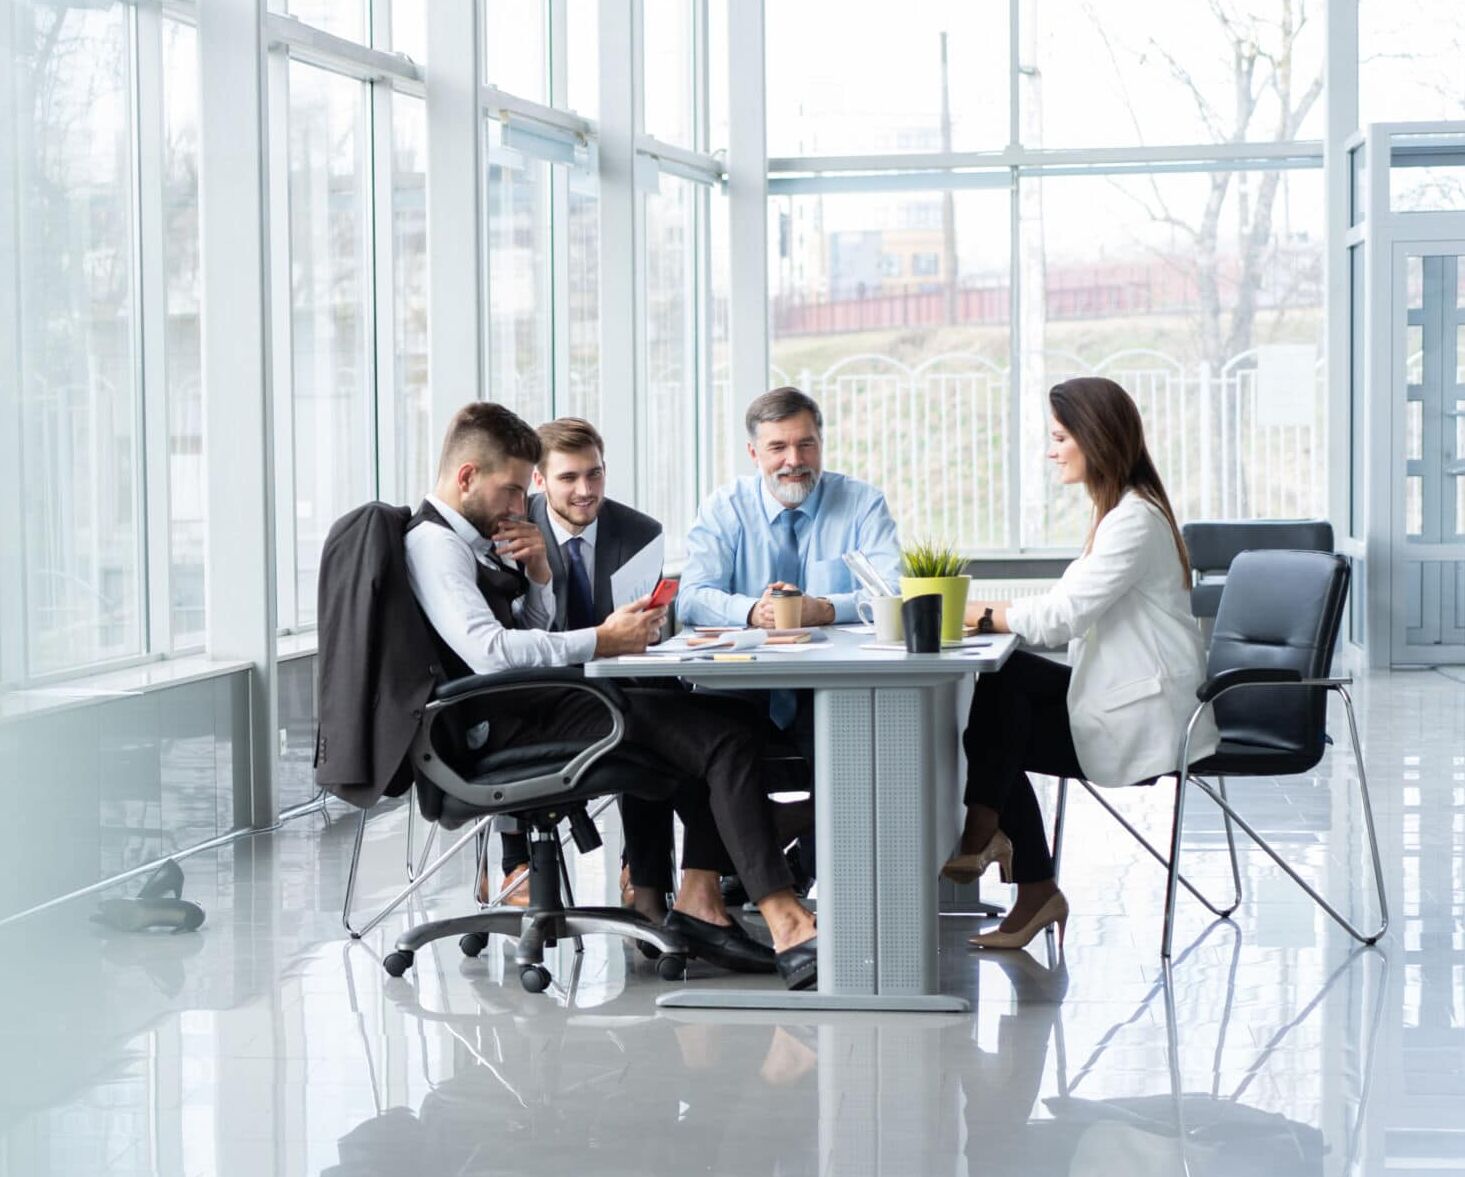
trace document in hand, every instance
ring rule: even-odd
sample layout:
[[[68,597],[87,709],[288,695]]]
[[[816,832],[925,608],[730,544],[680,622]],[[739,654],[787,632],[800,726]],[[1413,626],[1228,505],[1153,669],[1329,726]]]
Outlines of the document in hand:
[[[620,608],[651,593],[661,576],[664,558],[664,537],[659,535],[611,574],[612,599],[615,607]]]

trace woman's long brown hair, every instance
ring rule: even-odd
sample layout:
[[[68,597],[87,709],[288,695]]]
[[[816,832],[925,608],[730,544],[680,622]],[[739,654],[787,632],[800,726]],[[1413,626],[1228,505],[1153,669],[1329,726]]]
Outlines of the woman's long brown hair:
[[[1145,443],[1142,419],[1134,401],[1118,383],[1102,377],[1079,377],[1056,384],[1049,392],[1051,413],[1077,444],[1085,459],[1085,485],[1096,511],[1084,546],[1087,553],[1099,524],[1130,489],[1160,509],[1170,526],[1182,572],[1182,582],[1188,590],[1191,580],[1189,556],[1166,491]]]

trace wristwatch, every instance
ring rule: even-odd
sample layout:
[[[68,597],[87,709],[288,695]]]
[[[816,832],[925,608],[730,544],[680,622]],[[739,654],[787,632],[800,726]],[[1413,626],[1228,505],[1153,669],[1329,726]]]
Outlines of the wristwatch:
[[[995,625],[993,619],[993,609],[990,607],[986,607],[976,624],[976,630],[978,634],[990,634],[995,632]]]

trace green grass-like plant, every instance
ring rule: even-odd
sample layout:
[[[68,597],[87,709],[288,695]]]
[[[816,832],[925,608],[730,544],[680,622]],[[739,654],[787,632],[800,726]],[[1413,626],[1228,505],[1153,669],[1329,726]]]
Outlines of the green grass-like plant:
[[[905,575],[912,578],[943,578],[964,575],[965,561],[950,545],[939,545],[930,541],[919,541],[902,550]]]

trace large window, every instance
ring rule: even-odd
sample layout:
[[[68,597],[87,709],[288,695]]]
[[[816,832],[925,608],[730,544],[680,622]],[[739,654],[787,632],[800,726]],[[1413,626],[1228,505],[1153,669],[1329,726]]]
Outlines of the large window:
[[[1010,259],[1006,190],[780,197],[770,200],[772,384],[794,383],[818,400],[826,416],[826,465],[881,485],[900,526],[909,534],[946,538],[970,548],[1001,547],[1007,542],[1007,468],[1013,434],[1009,427]]]
[[[193,27],[168,18],[163,21],[163,183],[166,332],[165,364],[168,406],[168,458],[171,639],[175,650],[203,645],[206,476],[204,453],[201,343],[201,279],[199,241],[199,157],[197,35]]]
[[[282,561],[281,576],[294,576],[294,620],[301,624],[314,622],[316,578],[321,547],[332,521],[371,496],[374,488],[372,412],[373,377],[371,292],[368,87],[354,79],[295,61],[289,67],[289,194],[291,385],[279,410],[289,416],[293,439],[292,453],[280,456],[291,463],[294,501],[282,500],[279,509],[292,515],[279,523],[282,537],[294,532],[293,568]],[[291,624],[282,607],[282,622]]]
[[[118,3],[75,7],[19,1],[13,5],[15,70],[4,82],[14,86],[15,126],[0,131],[15,136],[19,299],[19,410],[24,569],[25,676],[43,675],[142,652],[145,643],[140,396],[132,100],[134,82],[129,5]]]
[[[397,482],[398,497],[411,502],[427,490],[433,480],[438,439],[431,435],[429,392],[428,265],[426,221],[426,113],[424,100],[397,93],[391,97],[393,117],[392,205],[394,298],[393,362],[395,377],[385,396],[396,414]],[[394,4],[394,20],[400,8]]]
[[[865,61],[799,31],[812,19],[833,19],[826,5],[792,5],[770,12],[767,48],[769,154],[817,158],[787,164],[770,179],[771,380],[798,382],[826,403],[831,461],[884,486],[904,528],[974,548],[1071,548],[1082,542],[1088,515],[1083,494],[1057,486],[1046,467],[1047,389],[1071,375],[1109,375],[1131,391],[1145,416],[1148,439],[1182,518],[1325,514],[1326,448],[1322,354],[1324,228],[1321,153],[1305,140],[1322,133],[1324,40],[1320,7],[1284,0],[1217,6],[1198,0],[1118,6],[1077,2],[1016,6],[1020,27],[1009,29],[1007,4],[929,4],[869,41],[880,62],[878,87]],[[1264,143],[1285,168],[1233,162],[1238,144]],[[864,166],[835,161],[826,175],[818,155],[865,155]],[[1006,148],[1006,158],[986,160],[950,154]],[[913,151],[927,155],[914,176],[898,157]],[[918,189],[935,172],[956,190]]]
[[[504,144],[501,123],[488,121],[488,152],[489,377],[486,398],[505,404],[534,425],[551,416],[552,356],[552,308],[550,254],[551,165]]]
[[[901,5],[897,18],[887,0],[803,0],[766,6],[768,155],[773,156],[917,153],[1000,149],[1009,140],[1008,0],[969,0],[963,3]],[[943,77],[948,97],[949,125],[943,134],[942,111]]]
[[[697,395],[695,213],[696,190],[692,181],[662,175],[658,191],[646,197],[646,397],[644,417],[643,462],[644,508],[663,524],[669,554],[680,555],[697,500]]]
[[[278,624],[287,631],[315,624],[317,578],[322,546],[335,519],[373,497],[413,503],[429,488],[438,441],[431,422],[428,301],[427,112],[415,66],[402,64],[403,77],[385,76],[351,52],[323,51],[306,37],[296,44],[292,30],[270,47],[271,226],[274,291],[276,532],[278,575]],[[291,2],[290,15],[340,37],[421,60],[426,51],[426,6],[419,0],[400,0],[388,6]]]
[[[1024,275],[1043,276],[1023,286],[1023,386],[1034,398],[1061,379],[1094,373],[1115,379],[1133,394],[1145,419],[1148,443],[1180,518],[1313,517],[1326,514],[1326,392],[1321,364],[1324,322],[1322,174],[1313,170],[1136,176],[1055,177],[1025,181],[1021,251]],[[1080,543],[1087,523],[1087,502],[1081,492],[1057,486],[1041,469],[1047,434],[1046,404],[1039,404],[1023,421],[1022,453],[1032,472],[1024,499],[1023,543],[1041,546]]]

